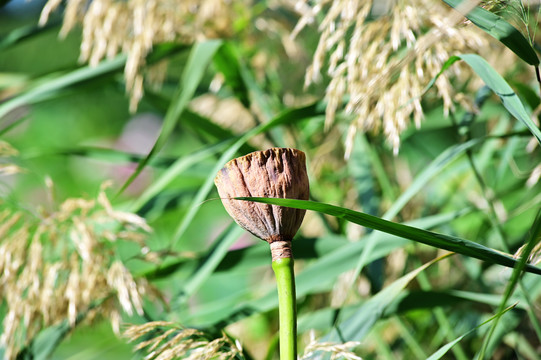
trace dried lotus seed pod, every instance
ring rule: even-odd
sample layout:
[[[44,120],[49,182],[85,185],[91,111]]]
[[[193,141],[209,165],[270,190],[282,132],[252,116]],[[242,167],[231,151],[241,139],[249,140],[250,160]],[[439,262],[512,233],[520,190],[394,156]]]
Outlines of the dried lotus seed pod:
[[[229,161],[218,173],[215,179],[215,183],[225,208],[232,218],[244,229],[271,244],[277,241],[290,241],[299,229],[306,211],[267,204],[245,201],[231,200],[235,197],[261,197],[298,199],[307,200],[309,196],[309,183],[306,170],[305,155],[302,151],[289,148],[272,148],[264,151],[258,151]]]

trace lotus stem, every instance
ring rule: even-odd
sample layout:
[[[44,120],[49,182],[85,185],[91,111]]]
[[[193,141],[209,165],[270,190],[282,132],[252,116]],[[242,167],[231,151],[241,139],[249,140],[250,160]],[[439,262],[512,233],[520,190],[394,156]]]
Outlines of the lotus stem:
[[[294,261],[291,255],[291,241],[276,241],[271,244],[272,260],[272,268],[275,274],[278,292],[279,314],[279,318],[280,360],[297,360],[297,335],[296,312],[296,300],[294,270]]]

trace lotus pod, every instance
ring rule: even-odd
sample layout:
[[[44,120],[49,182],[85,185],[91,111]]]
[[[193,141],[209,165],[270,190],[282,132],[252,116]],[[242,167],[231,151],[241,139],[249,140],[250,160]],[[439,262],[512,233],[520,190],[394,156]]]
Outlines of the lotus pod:
[[[289,148],[272,148],[264,151],[259,151],[231,160],[218,173],[215,179],[215,183],[225,208],[229,214],[241,227],[270,244],[277,241],[290,241],[299,229],[305,214],[305,210],[290,208],[267,204],[231,199],[235,197],[261,197],[299,199],[305,200],[309,199],[309,183],[306,170],[305,155],[302,151]]]

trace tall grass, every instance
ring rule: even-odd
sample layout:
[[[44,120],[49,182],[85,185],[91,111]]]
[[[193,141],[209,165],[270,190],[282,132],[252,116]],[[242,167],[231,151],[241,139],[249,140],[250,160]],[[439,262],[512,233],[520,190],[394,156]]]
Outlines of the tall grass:
[[[189,17],[190,11],[162,12],[173,0],[153,1],[162,19],[174,18],[176,38],[159,31],[138,58],[133,52],[142,38],[126,37],[125,53],[103,60],[98,50],[91,64],[77,62],[79,44],[101,44],[87,32],[108,29],[97,13],[93,13],[94,28],[84,21],[84,9],[73,19],[69,0],[64,11],[72,27],[65,40],[57,39],[62,20],[59,13],[50,13],[48,28],[37,28],[39,12],[18,18],[12,4],[0,2],[0,278],[1,358],[100,358],[278,359],[278,301],[267,246],[242,232],[227,216],[212,182],[217,172],[230,159],[270,147],[294,147],[306,152],[311,202],[249,198],[310,210],[292,244],[295,257],[298,345],[302,358],[429,359],[540,359],[541,323],[537,304],[541,298],[539,212],[541,202],[538,58],[537,7],[522,11],[521,23],[514,24],[516,4],[497,3],[495,9],[476,8],[468,13],[458,2],[402,1],[387,10],[354,2],[342,12],[335,12],[347,2],[314,1],[297,5],[300,15],[284,4],[232,2],[223,14],[219,0],[202,0],[195,5],[217,11]],[[139,9],[149,22],[151,11],[141,1],[111,2],[124,19]],[[403,13],[419,22],[403,23]],[[234,9],[235,17],[217,21]],[[113,187],[101,186],[111,178]]]

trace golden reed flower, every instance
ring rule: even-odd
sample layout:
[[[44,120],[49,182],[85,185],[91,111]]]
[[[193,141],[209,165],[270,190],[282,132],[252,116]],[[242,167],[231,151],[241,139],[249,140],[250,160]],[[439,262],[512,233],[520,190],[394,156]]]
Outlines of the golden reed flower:
[[[259,238],[268,242],[272,248],[273,243],[287,242],[291,241],[301,224],[305,214],[305,210],[296,209],[267,204],[235,200],[234,197],[265,197],[309,200],[309,183],[306,170],[305,155],[302,151],[289,148],[272,148],[267,150],[254,152],[242,157],[231,160],[218,173],[215,179],[215,183],[225,208],[232,218],[243,228]]]
[[[211,340],[208,334],[196,329],[184,328],[171,322],[163,321],[156,321],[138,325],[131,325],[123,334],[131,342],[140,341],[136,346],[134,350],[140,350],[145,349],[148,354],[144,359],[151,360],[170,360],[175,359],[198,360],[209,360],[213,359],[222,360],[237,359],[242,352],[242,349],[238,341],[233,342],[229,336],[224,334],[222,337]],[[142,338],[146,339],[141,341]]]
[[[129,314],[142,313],[142,294],[151,291],[151,287],[143,280],[135,279],[123,263],[117,260],[112,242],[119,240],[135,242],[145,251],[143,240],[150,229],[143,219],[134,214],[113,210],[102,188],[97,199],[67,199],[56,211],[36,217],[12,210],[0,202],[3,209],[0,213],[0,296],[6,311],[3,323],[3,332],[0,337],[0,347],[5,348],[4,359],[13,359],[42,329],[65,320],[73,327],[79,322],[81,314],[88,321],[99,315],[110,319],[114,329],[118,332],[122,311]]]
[[[396,153],[400,144],[400,134],[410,124],[411,118],[418,127],[423,117],[421,98],[424,88],[439,72],[445,62],[456,53],[474,52],[479,53],[488,48],[487,36],[472,25],[455,25],[464,18],[451,16],[454,11],[442,3],[428,0],[392,1],[377,2],[360,0],[292,0],[301,17],[292,34],[294,36],[306,26],[320,19],[318,26],[320,38],[312,63],[307,70],[305,80],[306,86],[321,80],[321,74],[324,70],[331,78],[326,91],[326,127],[333,123],[336,112],[345,104],[345,112],[354,116],[349,128],[346,144],[346,156],[350,154],[356,130],[380,132],[384,134]],[[454,103],[462,101],[449,79],[450,74],[466,80],[471,72],[455,66],[436,80],[435,87],[443,102],[445,113],[454,108]]]
[[[105,58],[111,58],[121,52],[126,53],[127,59],[124,71],[127,91],[130,95],[130,110],[135,111],[143,93],[143,75],[150,70],[149,77],[162,78],[167,67],[160,63],[150,69],[144,69],[146,57],[156,44],[174,41],[182,43],[191,43],[198,39],[222,37],[229,36],[233,30],[233,21],[237,18],[239,7],[234,5],[244,0],[184,0],[180,1],[170,0],[94,0],[90,2],[79,0],[67,0],[65,6],[63,26],[60,33],[63,37],[78,24],[82,25],[82,38],[80,60],[94,66]],[[42,11],[39,22],[42,26],[47,22],[51,13],[59,7],[62,1],[58,0],[48,0]]]
[[[305,346],[304,353],[300,358],[300,360],[305,360],[316,358],[315,354],[328,353],[330,359],[357,360],[363,360],[352,351],[362,343],[355,341],[351,341],[343,343],[327,342],[319,342],[316,338],[313,329],[310,333],[310,342]],[[323,357],[323,354],[318,356]]]

